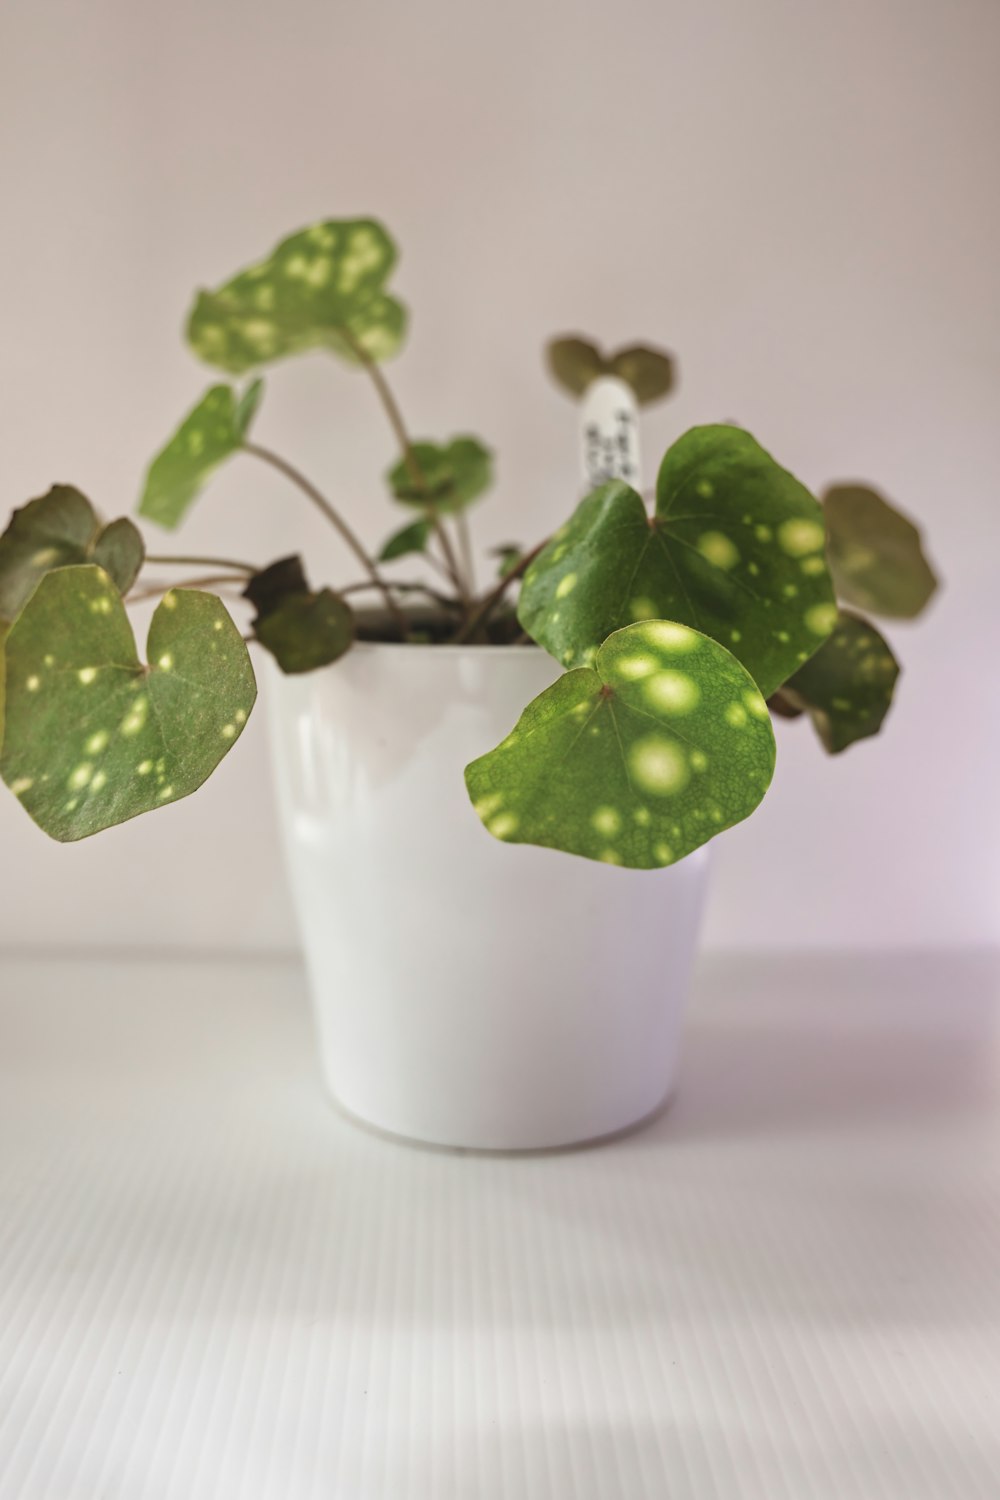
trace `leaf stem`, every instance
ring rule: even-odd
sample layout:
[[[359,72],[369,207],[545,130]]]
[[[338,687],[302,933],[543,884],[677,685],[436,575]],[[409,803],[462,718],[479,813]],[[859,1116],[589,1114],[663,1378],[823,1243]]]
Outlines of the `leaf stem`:
[[[403,639],[409,634],[405,616],[392,596],[389,586],[382,577],[374,561],[365,550],[357,535],[332,504],[303,473],[275,452],[254,442],[244,441],[242,450],[275,468],[302,491],[333,525],[381,593]]]
[[[477,629],[487,621],[514,581],[521,577],[534,559],[549,542],[548,537],[520,558],[518,562],[485,597],[466,619],[456,636],[454,643],[458,644],[470,639]]]
[[[203,587],[238,583],[240,580],[228,574],[215,574],[186,579],[180,583],[168,582],[149,584],[142,591],[130,593],[126,598],[127,603],[137,603],[166,593],[175,588],[192,589]]]
[[[202,566],[225,568],[234,572],[250,576],[259,570],[254,565],[223,558],[199,556],[172,556],[146,553],[143,562],[158,565]]]
[[[414,487],[426,497],[426,481],[418,461],[398,403],[378,364],[348,328],[341,326],[340,333],[370,378],[388,419],[401,452],[405,467]],[[453,582],[457,590],[464,609],[468,609],[471,603],[468,587],[446,529],[436,508],[425,498],[427,513]]]

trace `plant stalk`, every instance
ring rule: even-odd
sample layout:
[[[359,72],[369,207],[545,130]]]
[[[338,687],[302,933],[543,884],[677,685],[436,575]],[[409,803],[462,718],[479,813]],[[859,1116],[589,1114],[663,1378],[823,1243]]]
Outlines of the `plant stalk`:
[[[454,644],[462,643],[470,639],[477,629],[488,620],[493,611],[502,600],[511,584],[522,576],[533,560],[549,544],[547,538],[522,557],[519,561],[469,615],[456,635]]]
[[[382,593],[386,606],[405,640],[409,633],[405,616],[392,596],[389,586],[382,577],[374,561],[368,554],[354,531],[330,502],[305,475],[277,453],[256,443],[245,441],[242,446],[244,452],[274,467],[303,492],[317,507],[334,527],[370,577],[374,586]]]

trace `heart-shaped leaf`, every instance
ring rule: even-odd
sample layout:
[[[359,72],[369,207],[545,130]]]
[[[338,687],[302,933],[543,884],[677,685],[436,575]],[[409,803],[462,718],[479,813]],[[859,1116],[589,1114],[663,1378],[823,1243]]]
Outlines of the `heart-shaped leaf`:
[[[477,812],[491,834],[506,841],[538,844],[614,864],[646,869],[669,865],[754,811],[767,789],[774,767],[774,738],[765,702],[746,670],[718,643],[680,624],[659,620],[630,626],[614,632],[597,651],[593,667],[570,671],[528,705],[511,734],[496,748],[466,767],[466,785]]]
[[[550,341],[545,349],[550,372],[557,383],[574,396],[582,396],[592,382],[608,371],[607,363],[598,348],[591,342],[579,336],[564,336]]]
[[[130,589],[143,563],[144,547],[141,535],[131,521],[124,517],[104,526],[87,498],[71,485],[55,485],[43,496],[14,511],[6,530],[0,538],[0,619],[12,622],[43,576],[49,571],[92,561],[103,567],[122,594]]]
[[[401,557],[425,551],[432,532],[432,523],[428,520],[420,519],[409,524],[389,537],[379,553],[378,561],[383,562],[393,561]]]
[[[664,352],[645,346],[634,346],[617,351],[609,360],[610,371],[631,386],[640,405],[651,404],[663,398],[673,389],[675,381],[675,368],[673,359]]]
[[[7,693],[4,740],[0,764],[3,778],[38,825],[57,841],[74,841],[190,794],[205,781],[241,733],[256,697],[254,676],[242,637],[216,595],[180,589],[167,593],[153,615],[148,637],[149,666],[139,661],[131,627],[116,587],[101,568],[90,565],[64,568],[44,576],[13,626],[6,641]]]
[[[385,292],[384,285],[397,259],[396,247],[383,227],[371,219],[323,221],[284,239],[267,258],[243,271],[214,291],[200,292],[188,323],[188,339],[195,352],[207,363],[238,374],[271,361],[315,349],[325,349],[354,364],[362,357],[380,362],[397,351],[404,336],[406,316],[403,306]]]
[[[937,587],[937,579],[923,551],[920,529],[875,491],[859,484],[830,487],[824,496],[829,566],[838,595],[846,602],[888,617],[907,619],[917,617],[928,604]]]
[[[593,492],[527,570],[517,610],[522,627],[565,666],[587,665],[598,645],[614,630],[642,618],[675,619],[717,639],[745,665],[768,696],[818,648],[836,622],[836,606],[825,560],[823,515],[813,496],[742,430],[728,425],[692,428],[668,450],[658,473],[656,515],[650,519],[639,495],[624,483],[612,482]]]
[[[239,398],[230,385],[220,384],[208,389],[153,461],[148,471],[139,507],[139,513],[168,529],[177,527],[216,469],[242,447],[247,431],[263,392],[263,382],[255,379]]]
[[[826,749],[832,754],[841,752],[856,741],[877,734],[890,707],[900,669],[886,641],[870,622],[852,613],[841,610],[834,632],[818,651],[782,688],[781,694],[792,706],[808,712]]]
[[[419,473],[419,481],[408,462],[401,458],[389,471],[386,477],[389,488],[396,499],[408,504],[431,506],[441,513],[451,513],[462,509],[481,496],[493,483],[493,454],[476,437],[462,434],[442,445],[423,439],[411,445],[411,454]]]
[[[354,617],[344,598],[327,588],[314,592],[310,589],[299,556],[289,556],[254,575],[243,592],[257,610],[253,625],[255,637],[274,657],[283,672],[293,674],[308,672],[332,663],[348,650],[354,640]]]
[[[640,406],[660,400],[672,390],[675,380],[675,361],[664,351],[643,345],[625,347],[607,356],[592,342],[578,335],[555,338],[547,345],[546,354],[550,372],[557,383],[574,396],[582,396],[593,382],[603,375],[615,375],[631,387]]]

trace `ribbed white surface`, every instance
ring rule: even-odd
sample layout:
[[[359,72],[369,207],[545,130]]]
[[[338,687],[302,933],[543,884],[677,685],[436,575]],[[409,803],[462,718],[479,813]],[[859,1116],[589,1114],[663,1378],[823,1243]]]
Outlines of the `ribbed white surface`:
[[[702,967],[679,1095],[671,1111],[642,1133],[586,1152],[509,1158],[433,1153],[377,1138],[335,1115],[317,1084],[299,969],[277,963],[3,962],[0,1037],[0,1491],[1,1500],[653,1500],[995,1500],[1000,1491],[1000,1075],[998,964],[989,958],[715,960]]]

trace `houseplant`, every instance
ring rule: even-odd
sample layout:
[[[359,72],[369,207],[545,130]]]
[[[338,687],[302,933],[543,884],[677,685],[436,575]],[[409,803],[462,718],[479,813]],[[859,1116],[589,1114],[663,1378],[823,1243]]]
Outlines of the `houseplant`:
[[[548,352],[553,376],[584,403],[586,495],[561,527],[532,547],[500,547],[490,585],[476,589],[464,513],[491,485],[494,457],[478,437],[411,440],[381,365],[402,345],[407,315],[387,288],[396,249],[375,221],[325,221],[284,239],[268,257],[196,299],[186,330],[196,355],[247,384],[214,383],[149,466],[138,513],[163,528],[176,528],[220,464],[241,454],[278,468],[336,527],[359,572],[344,585],[312,588],[295,554],[262,567],[237,560],[150,553],[131,519],[103,523],[85,496],[62,484],[16,511],[0,541],[0,624],[6,680],[0,772],[42,830],[63,842],[83,838],[196,791],[240,738],[257,696],[247,643],[220,596],[237,588],[253,610],[250,639],[270,658],[279,790],[331,1087],[348,1108],[400,1132],[466,1145],[538,1145],[607,1133],[653,1109],[667,1089],[704,875],[703,845],[757,807],[774,770],[771,713],[810,716],[831,753],[879,730],[899,671],[883,636],[855,609],[912,618],[936,587],[915,526],[871,489],[838,485],[820,503],[746,432],[730,424],[695,427],[665,451],[651,514],[637,488],[636,408],[669,394],[673,361],[644,345],[606,355],[582,338],[555,339]],[[406,519],[373,557],[327,495],[255,436],[264,365],[319,349],[369,377],[391,423],[396,452],[385,481]],[[159,595],[142,663],[126,613],[130,602]],[[202,572],[170,587],[146,572],[169,565]],[[460,804],[461,767],[475,814]]]

